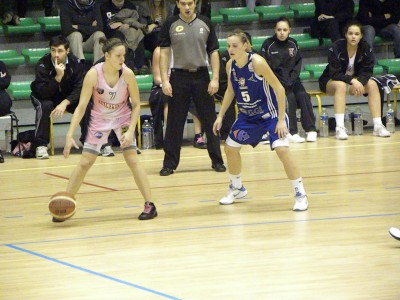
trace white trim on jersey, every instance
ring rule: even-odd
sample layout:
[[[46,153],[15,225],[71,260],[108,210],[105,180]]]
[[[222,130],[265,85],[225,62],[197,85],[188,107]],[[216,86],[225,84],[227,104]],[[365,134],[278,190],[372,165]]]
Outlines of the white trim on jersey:
[[[273,103],[270,87],[264,78],[263,82],[263,86],[264,92],[267,98],[267,104],[272,118],[274,118],[278,117],[278,114],[277,109]],[[276,98],[276,95],[275,96]]]

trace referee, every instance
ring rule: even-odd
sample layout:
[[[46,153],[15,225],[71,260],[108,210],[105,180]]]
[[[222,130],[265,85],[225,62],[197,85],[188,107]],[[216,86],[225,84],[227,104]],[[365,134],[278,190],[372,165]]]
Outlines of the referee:
[[[219,55],[218,51],[219,45],[213,26],[208,18],[195,13],[196,5],[196,0],[177,0],[176,3],[180,14],[168,18],[161,29],[159,40],[159,44],[161,48],[160,67],[163,93],[169,97],[167,124],[164,143],[164,150],[165,154],[160,176],[167,176],[172,174],[179,164],[183,133],[190,102],[192,98],[195,105],[202,125],[207,137],[207,149],[212,162],[212,167],[217,173],[226,171],[221,154],[219,138],[213,134],[212,129],[216,117],[214,100],[212,95],[216,93],[219,87]],[[212,77],[210,82],[207,64],[208,59],[211,63]],[[170,66],[170,56],[172,50],[173,58],[170,77],[168,77],[168,70]]]

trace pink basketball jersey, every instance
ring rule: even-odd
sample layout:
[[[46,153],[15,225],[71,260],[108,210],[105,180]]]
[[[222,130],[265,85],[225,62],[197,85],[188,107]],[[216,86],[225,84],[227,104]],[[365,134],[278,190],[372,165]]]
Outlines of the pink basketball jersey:
[[[126,116],[131,114],[131,110],[128,106],[128,101],[129,93],[127,84],[123,78],[124,66],[122,69],[122,74],[117,82],[114,87],[110,87],[106,81],[104,77],[103,68],[103,62],[98,64],[93,67],[97,70],[98,78],[97,83],[93,90],[93,99],[94,105],[91,114],[94,116],[100,117],[103,119],[112,119],[121,117]]]

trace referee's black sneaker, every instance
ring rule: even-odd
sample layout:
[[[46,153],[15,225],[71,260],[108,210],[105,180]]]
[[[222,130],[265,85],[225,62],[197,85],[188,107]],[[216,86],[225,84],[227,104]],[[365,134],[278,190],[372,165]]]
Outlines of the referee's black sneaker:
[[[174,172],[171,168],[165,167],[163,167],[160,171],[160,176],[168,176],[174,173]]]
[[[144,207],[144,211],[139,215],[138,219],[141,220],[147,220],[152,219],[158,216],[157,212],[156,207],[153,202],[147,202],[146,200]]]
[[[226,170],[226,168],[223,163],[215,163],[217,164],[212,164],[212,168],[217,172],[225,172]]]

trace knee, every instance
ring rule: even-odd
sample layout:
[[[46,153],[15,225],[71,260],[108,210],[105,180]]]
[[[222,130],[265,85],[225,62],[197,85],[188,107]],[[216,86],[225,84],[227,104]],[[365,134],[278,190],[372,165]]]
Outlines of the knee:
[[[83,171],[88,171],[92,166],[94,163],[94,159],[93,161],[86,158],[82,157],[79,164],[80,169],[85,170]]]
[[[363,34],[365,37],[374,36],[375,36],[375,28],[373,26],[369,25],[364,25],[362,29],[363,29]]]
[[[279,158],[281,158],[287,156],[289,152],[289,147],[276,147],[275,150]]]
[[[232,146],[225,145],[224,150],[224,151],[227,156],[231,156],[235,154],[236,153],[238,153],[240,148],[230,147]]]
[[[74,32],[69,35],[68,34],[68,39],[71,43],[76,42],[82,43],[83,41],[83,37],[81,33],[77,31]]]
[[[101,38],[105,38],[105,34],[101,31],[95,31],[97,32],[93,33],[93,37],[96,41],[100,41]]]
[[[337,81],[335,84],[335,93],[333,94],[338,95],[345,95],[347,91],[347,85],[346,83],[341,81]]]

